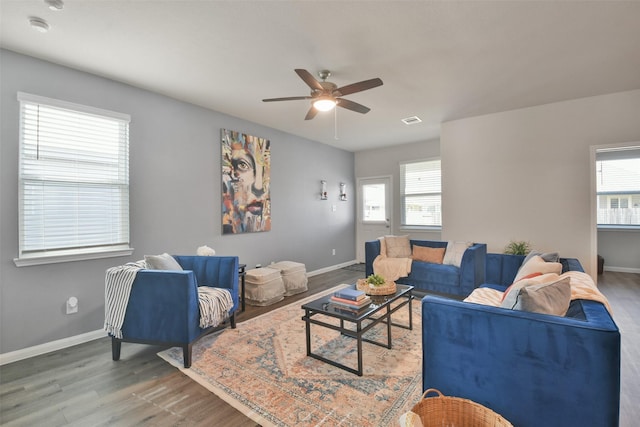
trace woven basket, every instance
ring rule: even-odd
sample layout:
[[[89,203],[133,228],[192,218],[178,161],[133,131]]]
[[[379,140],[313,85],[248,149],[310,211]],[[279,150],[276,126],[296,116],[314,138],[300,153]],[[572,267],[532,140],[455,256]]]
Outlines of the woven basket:
[[[358,290],[364,291],[368,295],[388,295],[395,294],[397,289],[395,282],[386,282],[383,286],[370,287],[366,279],[358,279],[356,286]]]
[[[441,392],[435,389],[428,389],[424,393],[420,402],[413,407],[412,411],[421,417],[423,427],[447,426],[464,427],[513,427],[511,423],[498,414],[487,408],[477,403],[470,400],[461,398],[444,396]],[[426,395],[431,392],[437,393],[437,396],[427,398]]]

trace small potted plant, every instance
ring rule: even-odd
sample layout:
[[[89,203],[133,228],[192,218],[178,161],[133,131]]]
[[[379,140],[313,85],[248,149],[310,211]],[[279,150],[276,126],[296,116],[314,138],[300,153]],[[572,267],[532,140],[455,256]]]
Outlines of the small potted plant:
[[[512,241],[505,247],[504,252],[505,254],[518,255],[527,255],[531,250],[531,246],[529,242],[523,241]]]
[[[386,280],[384,277],[378,274],[373,274],[364,279],[358,279],[357,288],[363,291],[369,295],[388,295],[396,293],[396,286],[395,282]]]
[[[373,288],[381,286],[383,286],[386,282],[385,278],[380,275],[376,274],[371,274],[373,275],[368,276],[366,280],[369,285],[369,287]]]

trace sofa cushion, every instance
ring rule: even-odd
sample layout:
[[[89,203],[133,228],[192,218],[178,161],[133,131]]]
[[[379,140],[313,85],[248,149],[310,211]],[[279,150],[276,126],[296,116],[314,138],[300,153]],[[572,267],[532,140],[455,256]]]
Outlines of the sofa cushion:
[[[560,278],[557,274],[551,273],[529,279],[522,280],[516,283],[505,293],[506,295],[501,304],[502,307],[512,309],[553,315],[564,316],[570,304],[571,294],[570,277]]]
[[[474,243],[470,242],[457,242],[449,241],[446,248],[445,255],[443,260],[443,264],[447,264],[457,266],[455,267],[460,267],[463,256],[467,248],[469,248]]]
[[[416,261],[421,261],[425,262],[438,264],[442,264],[445,252],[445,248],[434,248],[414,245],[412,250],[412,254],[411,258]]]
[[[147,269],[160,270],[175,270],[182,271],[183,269],[180,265],[172,256],[167,253],[164,253],[160,255],[146,255],[144,256],[147,268]]]
[[[411,255],[411,247],[408,235],[400,236],[395,236],[389,235],[384,237],[386,249],[386,256],[390,258],[409,258]]]
[[[545,274],[550,273],[560,274],[562,271],[562,264],[558,262],[546,262],[540,255],[534,255],[531,259],[521,266],[513,281],[516,282],[523,277],[537,272]]]

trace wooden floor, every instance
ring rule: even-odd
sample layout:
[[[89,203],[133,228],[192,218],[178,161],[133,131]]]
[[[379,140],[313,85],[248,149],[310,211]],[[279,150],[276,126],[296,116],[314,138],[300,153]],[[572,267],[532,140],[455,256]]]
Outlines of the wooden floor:
[[[110,340],[105,338],[0,367],[0,425],[7,426],[172,426],[202,426],[233,427],[256,426],[256,424],[157,356],[162,347],[123,343],[121,361],[111,361]],[[636,403],[640,394],[640,306],[640,274],[605,272],[599,279],[599,288],[606,294],[615,310],[614,317],[622,333],[622,359],[621,426],[636,426],[640,417],[640,406]],[[237,318],[240,322],[342,283],[351,283],[365,274],[353,269],[341,269],[309,278],[309,291],[292,297],[269,307],[249,307]]]

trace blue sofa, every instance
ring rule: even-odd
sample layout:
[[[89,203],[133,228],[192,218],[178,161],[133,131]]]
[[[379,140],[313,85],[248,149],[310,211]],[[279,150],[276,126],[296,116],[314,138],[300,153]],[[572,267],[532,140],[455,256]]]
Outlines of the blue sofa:
[[[485,281],[485,260],[487,249],[486,244],[476,243],[467,249],[462,259],[460,267],[450,265],[429,263],[420,261],[413,261],[410,274],[397,280],[396,283],[405,284],[414,286],[417,290],[428,291],[461,296],[467,296],[477,287]],[[373,273],[373,262],[380,253],[380,240],[365,241],[365,273],[367,277]],[[447,247],[447,241],[410,240],[411,247],[416,246],[443,248]]]
[[[519,311],[465,302],[434,296],[427,296],[422,299],[423,363],[423,389],[436,388],[444,394],[470,399],[496,411],[518,427],[618,426],[619,417],[620,379],[620,333],[614,321],[603,304],[588,300],[573,300],[565,317]],[[523,260],[523,256],[487,254],[486,285],[503,291],[511,284]],[[561,259],[564,270],[584,271],[577,259]]]
[[[237,256],[173,256],[185,271],[151,270],[143,269],[138,272],[133,283],[122,329],[123,339],[112,337],[112,357],[114,361],[120,360],[121,342],[132,342],[159,345],[178,346],[183,348],[184,367],[189,368],[191,364],[191,346],[196,340],[209,333],[219,329],[219,326],[203,329],[199,327],[198,286],[211,286],[230,290],[234,306],[229,312],[229,324],[235,329],[235,312],[238,308],[238,271],[239,261]]]

